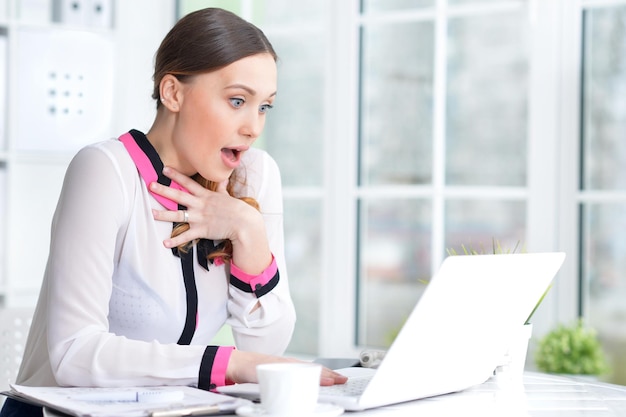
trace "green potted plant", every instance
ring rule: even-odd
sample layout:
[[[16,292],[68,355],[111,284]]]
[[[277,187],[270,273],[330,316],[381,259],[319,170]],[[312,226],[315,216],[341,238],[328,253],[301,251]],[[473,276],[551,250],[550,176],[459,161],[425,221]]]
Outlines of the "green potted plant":
[[[595,330],[584,323],[581,318],[571,325],[560,324],[550,332],[540,339],[535,354],[535,362],[539,370],[547,373],[560,374],[591,375],[598,376],[608,373],[609,369],[605,353],[602,349]]]

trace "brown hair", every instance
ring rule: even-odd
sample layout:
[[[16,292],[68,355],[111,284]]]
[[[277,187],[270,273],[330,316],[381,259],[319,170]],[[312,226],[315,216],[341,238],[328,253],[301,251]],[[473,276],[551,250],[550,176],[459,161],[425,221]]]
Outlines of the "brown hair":
[[[175,76],[182,82],[188,77],[217,70],[246,57],[262,53],[269,53],[277,61],[277,56],[270,42],[259,28],[230,12],[219,8],[206,8],[191,13],[180,19],[169,32],[163,40],[156,54],[155,61],[155,69],[153,77],[154,85],[152,98],[156,100],[157,108],[161,105],[159,88],[161,80],[167,73]]]
[[[245,57],[268,52],[276,62],[277,56],[270,42],[259,28],[230,12],[219,8],[206,8],[188,14],[179,20],[164,38],[155,55],[155,70],[153,76],[154,86],[152,98],[156,100],[157,109],[161,106],[160,95],[160,83],[163,77],[168,74],[174,75],[181,82],[195,75],[216,71]],[[227,239],[220,250],[209,255],[209,259],[220,258],[228,262],[232,257],[232,244]],[[217,184],[196,174],[193,179],[204,187],[213,191],[217,190]],[[239,180],[235,171],[230,177],[227,190],[230,195],[234,195],[234,186]],[[176,236],[189,229],[188,223],[180,223],[173,228],[172,236]],[[259,205],[253,198],[247,197],[238,197],[258,209]],[[192,242],[187,242],[178,248],[183,251],[189,250]]]

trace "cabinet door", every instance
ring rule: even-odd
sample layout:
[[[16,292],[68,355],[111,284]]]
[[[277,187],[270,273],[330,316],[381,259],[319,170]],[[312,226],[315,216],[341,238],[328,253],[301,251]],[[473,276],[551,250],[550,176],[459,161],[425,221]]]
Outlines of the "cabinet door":
[[[19,151],[50,152],[72,152],[89,143],[105,139],[111,136],[110,130],[113,106],[114,76],[114,45],[111,37],[107,35],[76,30],[36,28],[21,28],[17,34],[17,84],[19,93],[16,98],[17,104],[15,150]]]

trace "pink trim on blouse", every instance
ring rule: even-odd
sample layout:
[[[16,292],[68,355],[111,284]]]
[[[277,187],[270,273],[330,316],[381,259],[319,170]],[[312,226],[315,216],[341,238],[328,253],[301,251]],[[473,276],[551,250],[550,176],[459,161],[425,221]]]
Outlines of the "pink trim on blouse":
[[[262,286],[266,285],[276,274],[278,269],[276,261],[272,253],[272,260],[269,266],[262,272],[258,275],[251,275],[239,269],[232,261],[230,267],[230,273],[238,279],[245,283],[249,284],[252,289]]]
[[[157,181],[159,175],[155,170],[151,161],[141,148],[140,148],[131,134],[127,132],[119,137],[119,140],[123,143],[134,162],[142,178],[148,187],[153,182]],[[174,201],[155,193],[151,193],[155,199],[165,207],[170,210],[178,210],[178,204]],[[174,181],[171,181],[170,187],[187,192],[189,192],[186,189]]]
[[[226,371],[230,358],[235,347],[231,346],[220,346],[217,350],[213,363],[211,374],[211,382],[217,386],[232,385],[234,382],[226,380]]]

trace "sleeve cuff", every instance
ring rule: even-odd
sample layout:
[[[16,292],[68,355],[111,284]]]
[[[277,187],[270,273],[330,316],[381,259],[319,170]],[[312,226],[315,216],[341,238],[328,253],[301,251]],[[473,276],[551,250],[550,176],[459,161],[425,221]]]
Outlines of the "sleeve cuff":
[[[230,269],[230,284],[245,292],[254,293],[258,298],[270,292],[279,283],[279,274],[276,260],[272,254],[272,260],[269,266],[259,275],[250,275],[239,269],[235,264],[231,262]]]
[[[201,363],[198,384],[198,388],[210,391],[214,390],[219,386],[229,385],[233,382],[226,380],[226,372],[230,357],[235,347],[231,346],[208,346],[205,351]]]

